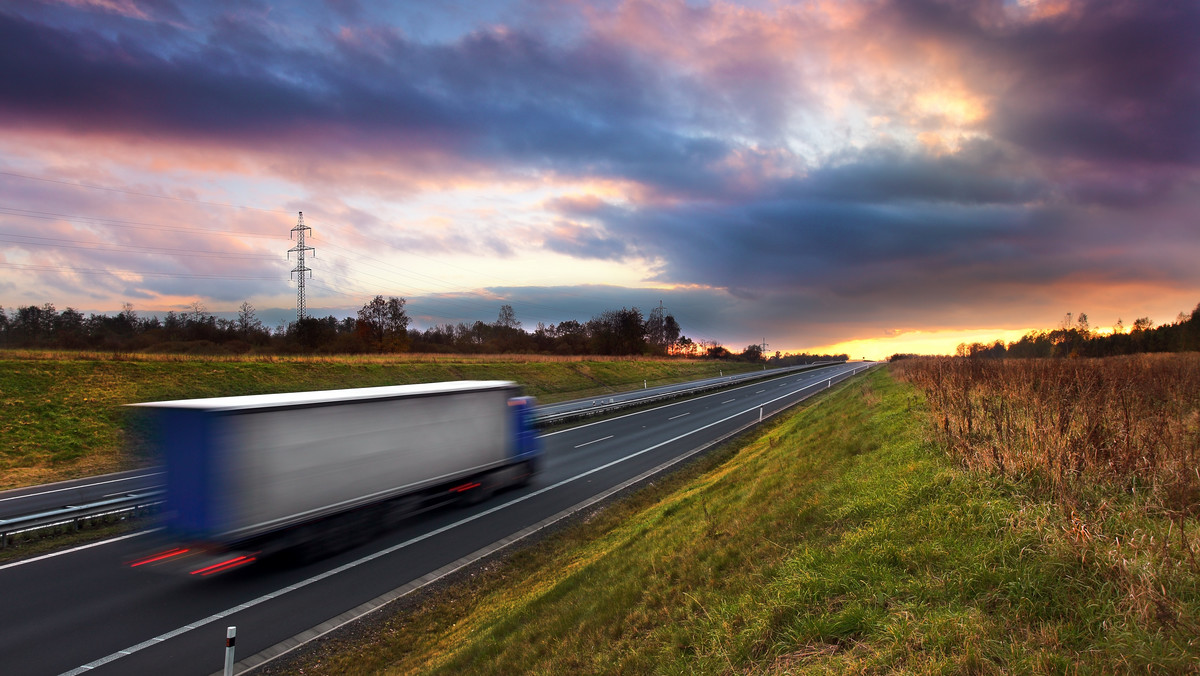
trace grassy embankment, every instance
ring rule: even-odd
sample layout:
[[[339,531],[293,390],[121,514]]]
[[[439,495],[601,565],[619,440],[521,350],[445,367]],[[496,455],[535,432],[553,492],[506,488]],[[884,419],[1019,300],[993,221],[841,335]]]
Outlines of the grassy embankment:
[[[1106,496],[1103,503],[1063,502],[1048,482],[970,467],[942,449],[923,392],[878,368],[732,449],[727,449],[510,559],[401,611],[385,609],[371,620],[318,643],[268,673],[733,673],[853,672],[977,673],[1194,671],[1200,657],[1200,571],[1193,552],[1198,528],[1194,512],[1177,521],[1159,515],[1155,497],[1096,480],[1093,490]]]
[[[123,452],[123,429],[127,414],[122,405],[143,401],[390,385],[465,379],[497,379],[519,381],[529,393],[547,402],[594,396],[653,385],[690,380],[755,369],[754,365],[674,360],[575,358],[523,356],[398,355],[394,356],[233,358],[18,351],[0,351],[0,490],[132,468],[145,461]]]

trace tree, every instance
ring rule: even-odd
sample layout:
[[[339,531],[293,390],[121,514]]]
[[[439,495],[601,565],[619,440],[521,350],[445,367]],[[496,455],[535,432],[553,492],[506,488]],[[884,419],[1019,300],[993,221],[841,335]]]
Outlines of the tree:
[[[712,359],[727,359],[733,355],[723,346],[711,341],[703,341],[703,344],[706,345],[705,356]]]
[[[698,345],[689,338],[685,336],[679,336],[674,343],[673,353],[687,357],[693,357],[697,356],[698,350]]]
[[[56,342],[60,347],[73,348],[80,348],[85,346],[85,318],[82,313],[72,308],[68,307],[59,314],[55,321],[55,328]]]
[[[645,337],[647,342],[654,352],[661,354],[666,354],[668,343],[666,339],[666,328],[663,308],[660,301],[660,305],[651,309],[645,323]]]
[[[681,327],[677,321],[673,316],[668,314],[664,318],[663,336],[666,348],[668,350],[680,341],[681,333]]]
[[[51,339],[57,312],[52,304],[47,303],[40,307],[32,305],[18,308],[11,320],[9,329],[17,345],[24,346],[38,346]]]
[[[530,343],[528,335],[521,329],[521,322],[516,319],[515,312],[511,305],[506,304],[501,306],[496,322],[490,328],[490,339],[488,349],[498,352],[520,352],[527,348]]]
[[[762,360],[763,353],[760,344],[751,344],[746,347],[740,355],[742,360],[752,362],[757,362]]]
[[[402,298],[392,297],[386,300],[378,294],[374,299],[366,304],[358,312],[358,321],[355,329],[366,341],[371,348],[383,352],[403,351],[408,345],[407,329],[409,320],[404,309],[406,301]]]
[[[593,352],[597,354],[620,355],[642,354],[646,350],[645,323],[640,311],[635,307],[618,310],[607,310],[595,316],[588,322],[587,327]]]
[[[500,309],[497,320],[494,326],[501,329],[521,329],[521,323],[516,318],[514,309],[511,305],[503,304]]]
[[[252,336],[260,334],[264,331],[262,323],[256,316],[254,307],[247,301],[240,306],[236,322],[236,331],[243,340],[249,341]]]

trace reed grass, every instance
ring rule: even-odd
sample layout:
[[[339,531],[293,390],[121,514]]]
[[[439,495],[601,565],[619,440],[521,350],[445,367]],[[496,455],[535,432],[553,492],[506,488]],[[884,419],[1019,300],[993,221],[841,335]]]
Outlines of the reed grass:
[[[924,390],[943,442],[967,467],[1045,482],[1058,498],[1069,501],[1100,484],[1128,493],[1147,493],[1154,505],[1173,514],[1195,516],[1200,506],[1200,353],[1138,355],[1095,359],[1013,359],[999,360],[936,358],[899,361],[891,367],[898,376]]]

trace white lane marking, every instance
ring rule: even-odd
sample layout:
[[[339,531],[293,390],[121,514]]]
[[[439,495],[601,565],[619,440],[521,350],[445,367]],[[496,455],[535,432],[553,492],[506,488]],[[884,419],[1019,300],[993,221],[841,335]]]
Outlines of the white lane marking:
[[[608,436],[574,446],[576,449],[584,447],[592,444],[601,442],[614,437],[614,435],[608,435]]]
[[[156,472],[152,473],[139,475],[117,479],[113,479],[89,484],[82,484],[78,486],[68,487],[55,489],[22,495],[0,498],[0,502],[10,500],[20,499],[72,490],[76,490],[89,487],[149,477],[162,475],[164,472]]]
[[[809,385],[744,410],[610,462],[509,501],[372,554],[230,608],[171,631],[167,632],[64,673],[62,676],[76,676],[152,646],[179,636],[192,630],[221,620],[243,610],[248,609],[385,556],[443,533],[563,486],[702,431],[796,394],[812,386]]]
[[[143,535],[160,530],[156,528],[120,536],[106,540],[99,541],[64,550],[59,551],[2,565],[0,565],[0,570],[11,568],[71,553]]]
[[[668,420],[673,420],[692,414],[689,412],[687,412],[668,418]]]
[[[765,388],[764,390],[760,390],[755,392],[755,394],[759,394],[765,392],[766,392]]]
[[[721,402],[722,405],[736,401],[736,397],[735,399],[730,399],[726,401]]]

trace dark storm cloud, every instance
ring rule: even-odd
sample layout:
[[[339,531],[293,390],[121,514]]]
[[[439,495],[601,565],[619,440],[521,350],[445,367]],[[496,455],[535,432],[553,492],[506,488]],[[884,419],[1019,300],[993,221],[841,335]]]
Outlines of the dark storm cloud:
[[[983,148],[940,160],[884,151],[866,151],[853,160],[778,185],[772,197],[746,203],[690,203],[630,208],[596,202],[556,202],[563,213],[602,222],[608,241],[627,244],[631,252],[663,260],[657,282],[717,286],[746,301],[813,292],[874,309],[891,303],[964,306],[983,298],[1022,297],[1070,279],[1116,284],[1131,280],[1169,284],[1173,278],[1198,283],[1200,276],[1177,260],[1153,254],[1159,243],[1168,247],[1189,228],[1185,210],[1196,207],[1185,197],[1184,213],[1143,208],[1136,228],[1130,227],[1127,209],[1110,209],[1102,199],[1080,205],[1049,180],[1011,179],[1004,169],[988,170],[985,165],[1013,165]],[[567,252],[570,235],[547,246]]]
[[[996,106],[987,124],[992,133],[1042,156],[1116,162],[1194,163],[1200,156],[1200,42],[1200,4],[1188,1],[1139,2],[1132,0],[1105,0],[1071,3],[1067,10],[1050,16],[1018,19],[1006,15],[1005,3],[995,0],[988,2],[905,0],[891,3],[880,11],[878,22],[899,25],[901,36],[933,39],[956,50],[977,83],[995,95]]]
[[[111,37],[87,30],[66,31],[28,21],[16,16],[0,13],[0,69],[15,75],[0,83],[0,118],[21,126],[61,126],[79,131],[225,140],[232,142],[289,137],[310,127],[351,122],[379,125],[379,94],[352,80],[328,81],[307,55],[292,55],[260,46],[267,38],[245,23],[220,20],[212,45],[197,45],[181,54],[162,56],[134,36]],[[431,100],[401,86],[386,100],[393,124],[419,130],[444,127],[449,116]],[[178,30],[177,40],[186,41],[187,36]]]
[[[1031,175],[1031,167],[1022,165],[994,143],[976,141],[969,144],[957,154],[935,157],[907,153],[895,148],[869,148],[812,172],[808,177],[782,187],[796,197],[868,203],[893,202],[931,202],[957,204],[1021,204],[1046,197],[1050,186]]]
[[[621,260],[633,252],[623,239],[614,238],[592,228],[570,223],[561,223],[555,227],[551,236],[547,237],[544,244],[547,249],[578,258],[608,260]]]
[[[0,84],[0,120],[10,125],[132,135],[152,135],[186,142],[203,141],[279,149],[301,140],[316,145],[329,142],[370,154],[415,147],[465,159],[588,175],[612,175],[681,190],[715,191],[724,182],[702,169],[728,154],[728,144],[709,135],[695,138],[677,132],[656,98],[663,77],[616,45],[592,39],[565,48],[519,31],[478,31],[446,46],[414,43],[388,28],[362,28],[324,35],[331,51],[282,46],[256,22],[237,14],[218,15],[201,41],[188,30],[159,25],[136,32],[127,25],[117,32],[61,28],[0,12],[0,69],[13,75]]]

